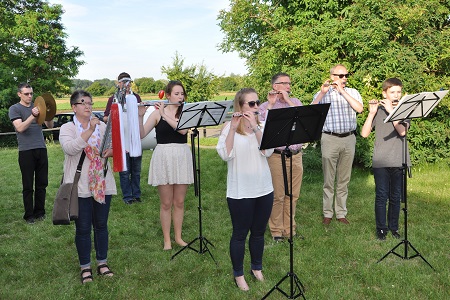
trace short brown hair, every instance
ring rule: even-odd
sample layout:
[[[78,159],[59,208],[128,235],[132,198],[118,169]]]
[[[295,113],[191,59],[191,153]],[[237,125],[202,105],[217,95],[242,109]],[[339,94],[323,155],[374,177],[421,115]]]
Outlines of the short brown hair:
[[[394,86],[398,86],[403,87],[401,80],[397,78],[389,78],[385,80],[382,85],[382,91],[385,92],[390,88]]]
[[[30,84],[25,82],[24,83],[20,83],[18,86],[18,92],[21,92],[23,88],[32,88]]]
[[[92,97],[90,93],[84,90],[75,90],[72,94],[70,98],[70,104],[72,105],[76,105],[74,104],[78,103],[78,100],[83,97],[89,97],[91,100],[92,102]]]

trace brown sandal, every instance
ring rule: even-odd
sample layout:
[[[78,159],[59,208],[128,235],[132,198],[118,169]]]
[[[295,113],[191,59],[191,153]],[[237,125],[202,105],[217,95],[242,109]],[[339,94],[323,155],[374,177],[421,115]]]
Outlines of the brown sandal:
[[[92,270],[91,268],[86,268],[88,269],[82,269],[81,272],[80,276],[81,278],[81,283],[84,284],[84,283],[93,281]],[[87,276],[83,276],[84,273],[88,273],[91,274]],[[90,281],[86,281],[89,279],[90,279]]]
[[[112,276],[114,274],[108,266],[107,264],[102,264],[97,266],[97,274],[101,276],[110,274],[112,274],[108,276]],[[102,267],[103,268],[107,268],[109,270],[102,272],[101,271]]]

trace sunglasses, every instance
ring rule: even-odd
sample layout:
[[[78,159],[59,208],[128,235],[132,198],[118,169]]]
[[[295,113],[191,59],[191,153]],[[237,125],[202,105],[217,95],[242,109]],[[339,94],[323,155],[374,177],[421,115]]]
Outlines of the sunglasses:
[[[30,96],[31,95],[32,97],[33,93],[34,92],[31,92],[27,93],[21,93],[26,96]]]
[[[86,107],[91,107],[95,104],[92,102],[77,102],[79,103],[74,103],[74,105],[76,105],[80,104],[85,106]]]
[[[248,104],[250,108],[252,108],[256,105],[257,105],[259,106],[261,102],[259,101],[261,100],[258,100],[254,101],[249,101],[245,103]]]
[[[334,74],[332,75],[337,76],[342,79],[343,77],[347,78],[351,75],[347,73],[348,74]]]

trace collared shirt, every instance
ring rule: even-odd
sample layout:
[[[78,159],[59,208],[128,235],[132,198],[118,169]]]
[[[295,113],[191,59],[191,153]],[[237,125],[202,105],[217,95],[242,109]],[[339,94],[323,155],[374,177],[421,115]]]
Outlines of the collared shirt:
[[[323,127],[323,131],[329,132],[340,133],[345,133],[356,130],[357,123],[356,118],[356,112],[351,106],[345,98],[334,88],[330,88],[328,91],[318,104],[330,103],[331,105],[329,110]],[[353,98],[362,104],[362,98],[360,94],[356,89],[352,88],[344,87],[344,90]],[[314,100],[318,96],[319,92],[314,95]]]
[[[260,114],[259,117],[260,121],[265,122],[268,111],[267,107],[269,103],[270,102],[266,101],[259,106],[259,110]],[[291,107],[288,103],[284,102],[282,102],[277,99],[272,109],[286,108]],[[295,145],[290,145],[289,148],[292,151],[301,151],[302,147],[302,144],[293,144]],[[299,99],[295,98],[290,98],[290,99],[295,106],[303,106],[303,105]],[[286,148],[284,147],[279,147],[274,149],[281,151],[282,151]]]

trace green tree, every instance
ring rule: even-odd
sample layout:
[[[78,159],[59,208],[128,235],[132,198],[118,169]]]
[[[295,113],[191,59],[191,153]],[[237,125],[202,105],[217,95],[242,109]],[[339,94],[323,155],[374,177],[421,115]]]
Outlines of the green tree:
[[[134,80],[134,82],[137,86],[139,90],[140,93],[155,93],[155,80],[151,77],[145,77],[141,78],[138,78]]]
[[[425,90],[433,90],[450,85],[449,71],[450,67],[450,2],[435,0],[412,0],[408,1],[392,0],[336,1],[321,0],[311,1],[297,1],[231,0],[230,10],[222,10],[219,15],[220,26],[225,35],[220,47],[224,52],[236,51],[245,58],[255,87],[262,91],[268,90],[270,77],[275,73],[283,71],[291,75],[294,83],[293,93],[310,101],[324,79],[328,77],[328,71],[333,64],[344,63],[353,74],[350,83],[360,91],[364,97],[378,95],[381,83],[387,78],[395,76],[402,79],[408,92],[419,92]]]
[[[61,5],[50,5],[45,1],[33,0],[35,1],[12,0],[14,1],[3,1],[0,10],[0,16],[2,23],[0,30],[1,52],[1,63],[8,66],[8,71],[5,75],[13,76],[15,81],[30,81],[37,90],[56,92],[62,91],[71,85],[70,78],[78,72],[78,67],[84,63],[77,58],[83,54],[76,46],[68,50],[64,40],[67,36],[64,32],[64,28],[60,22],[63,11]]]
[[[110,91],[114,90],[115,92],[116,85],[115,81],[111,80],[107,78],[102,78],[104,79],[97,79],[88,87],[85,90],[92,94],[94,96],[106,96],[111,95]]]
[[[213,80],[217,77],[207,70],[206,66],[202,65],[192,65],[185,68],[184,65],[184,58],[182,57],[176,51],[172,66],[163,66],[160,71],[168,76],[169,80],[178,80],[182,82],[186,90],[188,97],[188,101],[191,102],[205,101],[212,98],[213,95],[218,94],[217,83]]]
[[[19,82],[29,82],[33,87],[36,94],[38,95],[44,92],[48,92],[58,95],[70,93],[71,80],[78,72],[79,68],[84,62],[78,59],[84,53],[77,47],[67,47],[65,39],[67,35],[61,22],[61,17],[63,10],[61,5],[50,5],[47,1],[39,0],[3,0],[0,6],[0,106],[1,131],[12,130],[11,122],[3,122],[7,117],[7,111],[9,106],[17,102],[16,88]]]
[[[160,80],[156,80],[154,86],[154,92],[157,93],[161,90],[165,90],[164,89],[166,86],[168,82],[167,80],[159,79]]]
[[[104,95],[107,90],[108,92],[108,89],[98,81],[94,81],[94,83],[87,88],[86,91],[90,93],[93,96],[100,96]]]
[[[116,82],[107,78],[102,78],[104,79],[98,79],[94,80],[94,82],[98,82],[99,84],[107,89],[110,89],[112,87],[116,87]]]
[[[450,2],[437,0],[366,0],[350,1],[346,0],[332,1],[324,0],[280,1],[258,0],[231,0],[229,8],[221,11],[218,16],[219,24],[225,35],[219,47],[224,52],[236,51],[245,59],[250,75],[246,84],[256,88],[263,96],[270,88],[270,79],[273,74],[284,71],[290,74],[293,83],[292,92],[306,104],[310,103],[323,81],[329,77],[329,69],[333,64],[344,63],[351,73],[349,85],[358,89],[366,101],[373,98],[380,98],[382,81],[390,77],[397,77],[403,80],[404,91],[410,94],[425,91],[432,91],[450,87]],[[422,153],[412,153],[413,158],[423,157],[427,161],[434,161],[438,157],[450,156],[449,152],[438,149],[450,149],[449,138],[433,142],[417,137],[424,133],[423,126],[418,126],[422,120],[414,120],[409,135],[412,142],[410,147]],[[358,140],[357,159],[366,165],[370,164],[370,155],[364,155],[370,147],[370,140]],[[439,128],[441,135],[445,130],[444,118],[441,112],[433,121],[434,128]],[[448,95],[436,109],[447,108],[450,102]],[[367,111],[357,119],[360,126],[365,118]],[[430,151],[436,155],[426,156],[425,149],[431,147]],[[448,109],[441,109],[448,120],[450,117]]]
[[[103,95],[108,96],[114,95],[117,91],[117,87],[116,86],[112,86],[114,87],[111,87],[107,90],[105,91]]]
[[[75,79],[72,80],[71,92],[81,89],[86,90],[93,82],[89,80]]]

